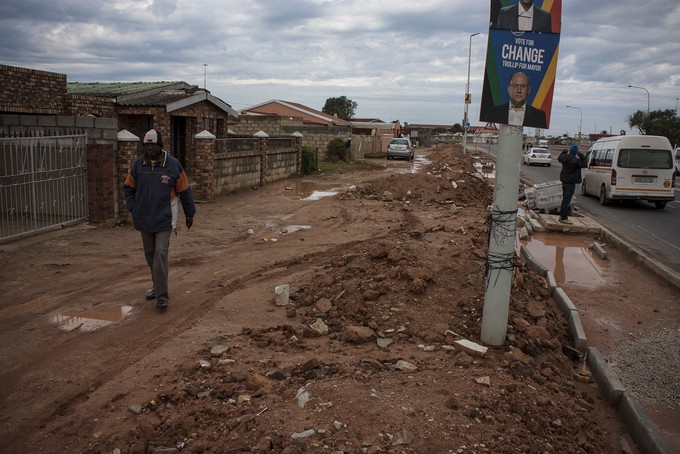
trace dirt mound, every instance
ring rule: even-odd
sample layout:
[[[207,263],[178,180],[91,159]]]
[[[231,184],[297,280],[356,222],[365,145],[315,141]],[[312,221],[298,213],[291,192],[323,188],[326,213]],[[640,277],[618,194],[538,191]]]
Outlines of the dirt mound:
[[[565,320],[550,300],[544,280],[520,265],[513,284],[508,342],[501,348],[490,349],[482,356],[475,356],[456,344],[457,339],[478,340],[484,295],[484,267],[488,229],[485,222],[492,189],[476,175],[470,159],[444,148],[430,156],[432,163],[423,174],[391,175],[364,183],[339,197],[339,206],[348,211],[368,201],[394,215],[390,223],[376,215],[375,239],[350,243],[326,255],[324,262],[291,287],[291,306],[272,310],[285,310],[291,324],[243,330],[240,334],[218,338],[169,374],[157,377],[164,389],[140,409],[137,428],[116,443],[124,452],[141,453],[177,449],[192,452],[482,452],[505,453],[620,452],[612,446],[612,435],[598,429],[602,406],[593,387],[573,380],[578,366],[561,351],[569,342]],[[277,266],[305,263],[296,258]]]
[[[348,175],[329,175],[313,180],[352,187],[336,196],[311,202],[289,197],[291,183],[234,194],[200,205],[193,230],[172,237],[170,265],[173,295],[168,311],[160,315],[143,297],[149,281],[136,233],[128,226],[100,227],[7,250],[6,261],[15,264],[0,271],[7,299],[1,308],[0,342],[3,361],[1,451],[59,453],[326,453],[617,453],[623,426],[593,385],[575,380],[580,365],[562,352],[570,342],[566,321],[550,299],[544,280],[518,262],[514,273],[507,342],[501,347],[477,350],[485,290],[485,270],[492,188],[457,147],[444,146],[427,151],[427,166],[416,172],[414,163],[391,161],[383,167]],[[77,314],[110,300],[130,305],[132,315],[126,320],[95,332],[59,331],[46,322],[57,314]],[[271,291],[282,282],[289,282],[289,304],[278,306]],[[289,224],[310,226],[293,232]]]

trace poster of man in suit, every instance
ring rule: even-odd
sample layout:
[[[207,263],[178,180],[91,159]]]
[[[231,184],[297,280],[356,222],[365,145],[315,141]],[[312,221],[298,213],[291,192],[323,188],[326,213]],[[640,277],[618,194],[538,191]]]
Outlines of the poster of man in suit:
[[[561,0],[491,0],[490,26],[482,98],[480,108],[480,121],[490,123],[505,124],[545,129],[549,127],[559,48],[559,20],[561,20]],[[536,13],[538,9],[549,14],[549,28],[545,22],[545,16],[541,13]],[[522,23],[521,11],[529,11],[527,21]],[[520,30],[520,28],[536,28],[548,31]]]
[[[492,0],[490,20],[490,28],[523,31],[527,31],[551,33],[560,33],[561,25],[561,0]]]

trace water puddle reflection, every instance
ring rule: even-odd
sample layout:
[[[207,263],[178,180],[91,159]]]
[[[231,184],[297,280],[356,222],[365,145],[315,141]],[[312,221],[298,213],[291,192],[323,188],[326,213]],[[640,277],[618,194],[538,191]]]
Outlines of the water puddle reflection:
[[[558,284],[571,283],[590,288],[606,285],[605,275],[608,265],[608,261],[600,259],[597,255],[581,237],[558,236],[534,234],[528,242],[523,241],[529,251],[539,263],[552,271]]]
[[[289,198],[305,200],[317,200],[323,197],[336,195],[340,189],[337,184],[298,180],[287,180],[272,184],[273,187],[272,192],[276,194],[281,194]]]
[[[78,330],[82,332],[91,332],[112,324],[123,319],[132,311],[133,307],[128,305],[121,306],[110,304],[104,304],[82,311],[69,311],[53,316],[51,321],[60,329],[66,331],[71,331]]]

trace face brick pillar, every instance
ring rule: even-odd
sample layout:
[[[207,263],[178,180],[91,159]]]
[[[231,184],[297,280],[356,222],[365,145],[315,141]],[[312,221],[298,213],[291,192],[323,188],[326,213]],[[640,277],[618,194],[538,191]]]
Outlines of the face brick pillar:
[[[116,162],[118,178],[118,201],[119,205],[118,214],[118,222],[126,222],[130,220],[130,215],[125,203],[125,198],[123,190],[123,186],[131,165],[141,154],[141,139],[135,135],[126,130],[122,130],[118,134],[117,138],[118,142],[118,157]]]
[[[263,186],[267,181],[268,177],[270,173],[269,171],[267,150],[268,146],[267,140],[270,136],[268,134],[261,130],[256,133],[252,136],[259,139],[260,166],[260,186]]]
[[[198,199],[210,200],[214,198],[214,192],[215,152],[214,154],[216,136],[205,130],[194,136],[195,142],[195,155],[191,161],[191,164],[187,163],[187,167],[191,168],[191,174],[188,175],[190,182],[195,183],[195,187],[192,183],[192,191],[195,198]]]

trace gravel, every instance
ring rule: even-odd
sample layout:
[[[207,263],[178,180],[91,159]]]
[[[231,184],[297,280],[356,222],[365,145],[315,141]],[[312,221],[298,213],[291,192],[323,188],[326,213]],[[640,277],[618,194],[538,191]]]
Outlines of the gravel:
[[[610,356],[609,365],[619,378],[626,389],[637,395],[662,402],[676,409],[680,409],[680,345],[680,328],[665,329],[660,332],[639,339],[624,345]]]

